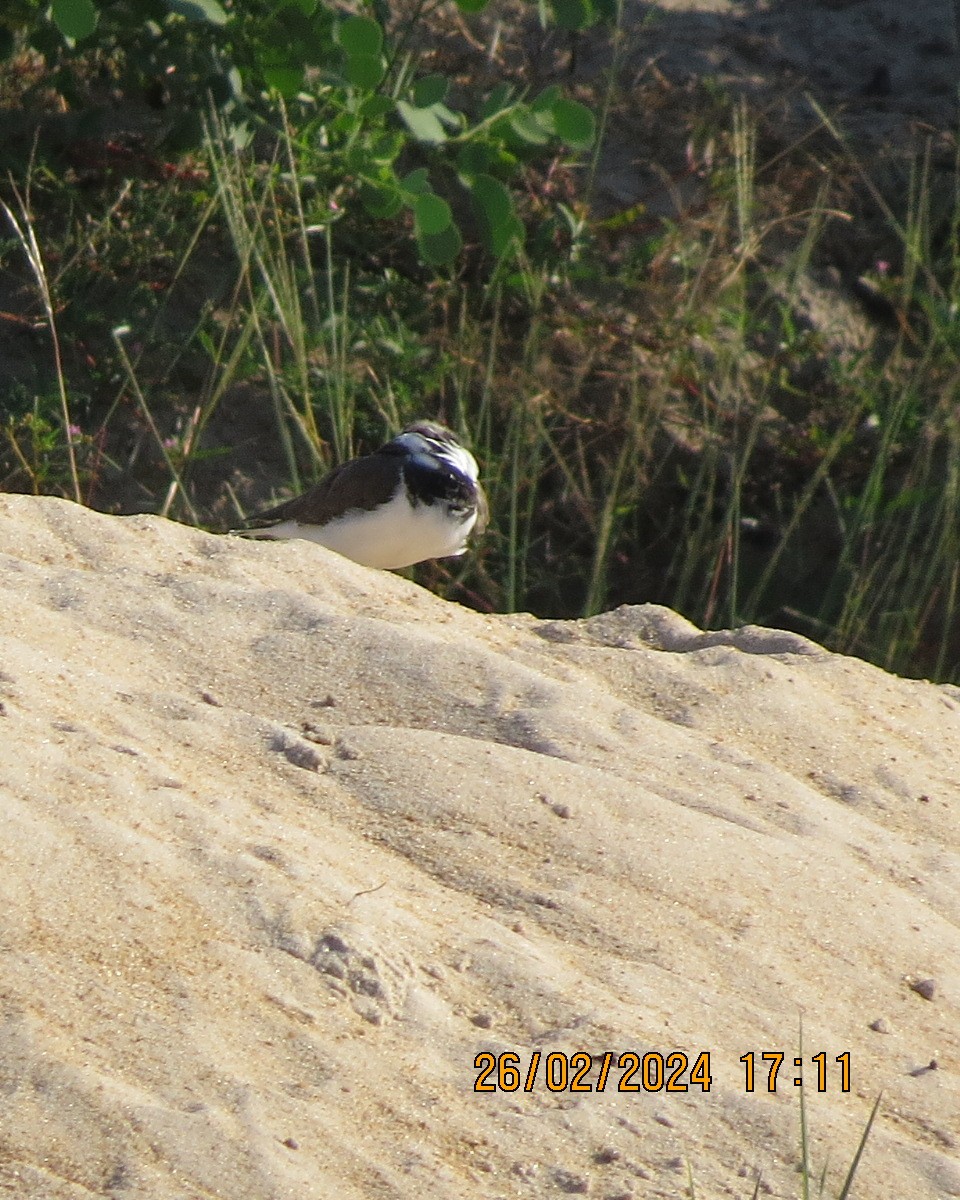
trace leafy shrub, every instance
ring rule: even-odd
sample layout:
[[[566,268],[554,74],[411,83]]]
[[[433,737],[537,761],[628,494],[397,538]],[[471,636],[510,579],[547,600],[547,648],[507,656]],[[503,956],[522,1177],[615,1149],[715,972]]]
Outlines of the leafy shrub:
[[[450,80],[439,74],[411,77],[397,50],[410,41],[410,29],[390,30],[388,20],[365,15],[345,15],[319,0],[292,0],[284,6],[253,0],[231,6],[216,0],[54,0],[50,8],[36,0],[19,0],[0,23],[0,53],[10,54],[16,44],[26,43],[45,57],[50,72],[45,85],[55,87],[72,104],[82,104],[77,66],[94,54],[124,95],[144,98],[167,109],[167,143],[180,148],[200,143],[205,108],[216,110],[238,144],[248,141],[278,97],[289,110],[295,107],[300,144],[328,176],[346,180],[370,215],[389,220],[405,210],[411,213],[419,257],[432,267],[451,263],[464,242],[456,194],[465,192],[486,251],[499,261],[520,249],[525,235],[508,185],[526,160],[561,142],[575,152],[590,148],[596,133],[593,113],[553,85],[531,99],[517,94],[506,84],[497,85],[473,115],[449,105]],[[599,16],[590,0],[554,0],[554,18],[566,29],[582,28]],[[488,0],[456,0],[463,13],[479,12]]]

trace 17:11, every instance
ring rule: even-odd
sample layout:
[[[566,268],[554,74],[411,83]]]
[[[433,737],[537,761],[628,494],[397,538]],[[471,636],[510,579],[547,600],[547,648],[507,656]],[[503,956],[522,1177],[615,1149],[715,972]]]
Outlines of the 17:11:
[[[776,1092],[779,1071],[786,1057],[783,1051],[765,1051],[759,1055],[760,1064],[766,1064],[766,1091]],[[808,1062],[816,1068],[816,1084],[818,1092],[825,1092],[827,1088],[827,1056],[825,1051],[809,1056]],[[851,1052],[845,1052],[836,1056],[835,1061],[840,1067],[840,1092],[849,1092],[851,1087]],[[745,1064],[745,1089],[747,1093],[755,1091],[755,1080],[757,1056],[754,1052],[748,1052],[741,1056],[739,1061]],[[804,1086],[803,1071],[804,1059],[797,1057],[792,1059],[792,1064],[799,1072],[792,1080],[795,1087]]]

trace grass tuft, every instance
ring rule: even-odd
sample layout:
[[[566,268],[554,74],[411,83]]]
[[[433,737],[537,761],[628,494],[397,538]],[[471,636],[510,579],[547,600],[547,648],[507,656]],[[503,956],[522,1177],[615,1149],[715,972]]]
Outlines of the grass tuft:
[[[75,428],[71,415],[67,385],[60,346],[54,302],[45,264],[36,235],[30,208],[29,186],[22,194],[11,180],[10,184],[19,212],[19,217],[2,198],[0,203],[26,257],[41,299],[49,332],[60,403],[63,439],[66,449],[70,480],[74,501],[82,504],[82,494],[74,447]]]

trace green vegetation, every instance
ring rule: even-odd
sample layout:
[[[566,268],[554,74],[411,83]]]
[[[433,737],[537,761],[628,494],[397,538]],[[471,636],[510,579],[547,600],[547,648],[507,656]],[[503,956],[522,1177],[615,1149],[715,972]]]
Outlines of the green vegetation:
[[[109,511],[154,511],[216,529],[314,479],[334,462],[377,444],[408,419],[435,415],[467,434],[481,462],[494,516],[491,530],[467,559],[421,566],[415,576],[436,591],[484,609],[573,617],[624,602],[664,602],[706,627],[752,622],[789,627],[899,672],[960,681],[958,626],[960,200],[935,154],[921,144],[913,162],[861,162],[829,113],[790,141],[707,80],[679,95],[620,70],[630,41],[614,5],[575,0],[485,8],[483,1],[364,6],[351,16],[313,0],[275,6],[210,0],[59,0],[51,9],[23,0],[2,17],[0,103],[5,116],[0,257],[0,488],[65,495]],[[668,178],[659,211],[649,194],[619,208],[603,185],[608,148],[633,137],[632,159],[654,159]],[[610,53],[588,81],[569,68],[585,38]]]
[[[810,1159],[810,1145],[803,1087],[800,1091],[800,1161],[799,1165],[800,1183],[800,1200],[810,1200],[814,1196],[821,1200],[827,1195],[827,1175],[829,1163],[825,1161],[818,1176],[814,1174]],[[875,1121],[879,1113],[882,1096],[877,1096],[850,1164],[837,1195],[837,1200],[848,1200]],[[691,1200],[698,1200],[692,1169],[688,1163],[688,1194]],[[762,1193],[763,1175],[758,1172],[750,1200],[758,1200]]]

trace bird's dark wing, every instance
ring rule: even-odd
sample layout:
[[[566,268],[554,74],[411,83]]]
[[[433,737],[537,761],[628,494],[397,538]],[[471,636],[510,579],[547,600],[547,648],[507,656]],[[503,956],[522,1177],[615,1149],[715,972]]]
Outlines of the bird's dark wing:
[[[372,510],[392,497],[401,478],[401,459],[393,455],[378,453],[369,456],[353,459],[335,468],[315,485],[302,494],[287,501],[272,509],[257,514],[247,522],[250,528],[262,528],[287,520],[293,520],[306,524],[322,525],[349,510]]]

